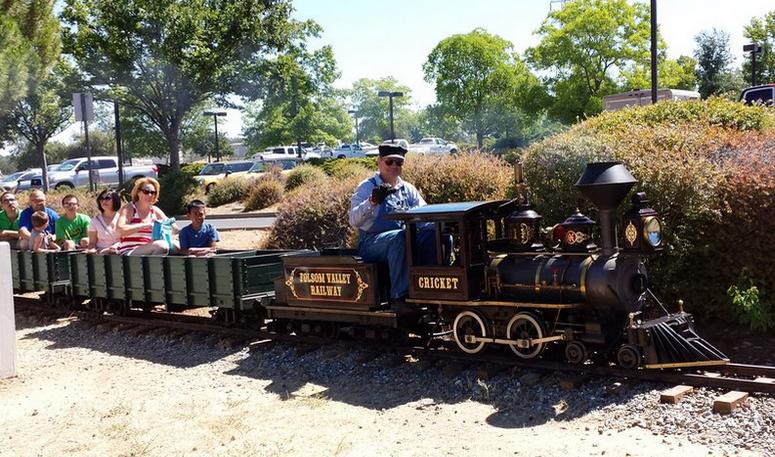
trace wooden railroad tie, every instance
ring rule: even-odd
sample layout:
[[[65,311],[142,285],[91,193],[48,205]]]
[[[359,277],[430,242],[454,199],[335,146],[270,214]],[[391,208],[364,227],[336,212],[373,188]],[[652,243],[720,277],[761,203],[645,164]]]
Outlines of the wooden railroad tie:
[[[666,403],[675,404],[679,403],[684,396],[692,392],[693,392],[693,387],[684,385],[679,385],[665,390],[660,393],[660,403]]]
[[[731,391],[714,399],[713,407],[713,411],[717,413],[726,414],[730,413],[735,409],[746,401],[749,393],[737,391]]]
[[[770,384],[775,384],[775,379],[766,377],[756,377],[754,381],[756,382]]]

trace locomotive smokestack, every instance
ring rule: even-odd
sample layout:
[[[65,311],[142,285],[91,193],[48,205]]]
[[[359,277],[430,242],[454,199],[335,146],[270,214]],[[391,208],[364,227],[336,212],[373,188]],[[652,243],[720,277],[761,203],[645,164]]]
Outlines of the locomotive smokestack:
[[[612,255],[616,249],[615,227],[616,215],[616,209],[632,187],[637,182],[621,162],[600,162],[587,164],[581,176],[575,185],[585,197],[592,201],[599,211],[599,223],[601,231],[601,251],[603,255]]]

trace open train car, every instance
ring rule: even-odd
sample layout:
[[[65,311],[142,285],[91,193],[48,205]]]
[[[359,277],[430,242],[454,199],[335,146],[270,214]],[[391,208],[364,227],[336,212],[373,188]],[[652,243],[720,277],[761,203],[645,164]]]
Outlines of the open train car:
[[[216,318],[227,323],[245,322],[251,319],[263,323],[264,307],[274,296],[274,279],[282,273],[281,256],[294,254],[298,251],[278,250],[252,250],[248,251],[223,251],[211,257],[163,256],[128,256],[85,254],[80,252],[35,253],[28,251],[12,251],[13,288],[18,293],[43,291],[48,302],[99,311],[126,312],[134,309],[149,310],[160,305],[167,311],[198,307],[214,308]]]

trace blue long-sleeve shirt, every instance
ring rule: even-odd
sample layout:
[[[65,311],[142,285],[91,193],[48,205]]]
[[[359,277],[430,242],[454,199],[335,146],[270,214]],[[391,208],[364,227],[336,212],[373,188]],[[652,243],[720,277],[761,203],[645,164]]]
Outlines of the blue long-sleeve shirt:
[[[376,209],[378,205],[372,206],[369,199],[374,188],[382,184],[383,180],[380,178],[379,173],[375,173],[375,175],[361,182],[356,189],[351,199],[351,205],[349,215],[349,223],[354,227],[360,230],[367,231],[372,228],[376,220]],[[400,190],[392,194],[387,197],[385,202],[389,207],[395,211],[404,211],[427,204],[416,188],[411,184],[399,178],[395,187]]]

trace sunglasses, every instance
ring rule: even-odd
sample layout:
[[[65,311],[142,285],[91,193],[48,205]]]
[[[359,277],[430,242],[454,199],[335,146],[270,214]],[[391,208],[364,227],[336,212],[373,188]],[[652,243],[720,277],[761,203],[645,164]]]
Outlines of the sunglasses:
[[[387,166],[391,166],[395,165],[398,166],[402,166],[404,162],[402,159],[395,159],[389,158],[384,160],[384,161]]]
[[[156,195],[157,193],[155,190],[141,189],[141,192],[147,195]]]
[[[15,198],[7,198],[2,200],[3,203],[8,203],[17,201],[17,199]]]
[[[99,200],[104,201],[111,201],[113,197],[110,195],[106,195],[104,196],[99,198]]]

